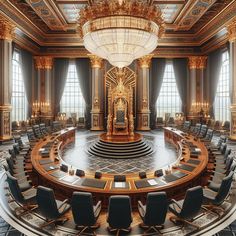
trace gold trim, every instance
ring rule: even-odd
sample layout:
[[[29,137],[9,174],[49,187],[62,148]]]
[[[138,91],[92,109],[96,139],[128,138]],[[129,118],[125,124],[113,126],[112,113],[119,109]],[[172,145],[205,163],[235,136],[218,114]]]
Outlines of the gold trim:
[[[103,64],[103,59],[93,54],[87,54],[90,59],[92,68],[101,68]]]
[[[34,57],[35,61],[35,68],[38,69],[47,69],[51,70],[53,66],[53,57],[47,56],[36,56]]]
[[[140,68],[149,68],[151,63],[151,60],[154,55],[155,54],[151,54],[144,56],[138,59],[139,64]]]
[[[192,56],[190,57],[189,58],[189,62],[188,64],[190,69],[201,69],[206,68],[207,58],[207,56]]]
[[[228,34],[227,34],[229,42],[233,42],[236,41],[236,18],[234,21],[230,23],[227,27]]]
[[[14,34],[15,29],[15,25],[8,21],[7,19],[0,15],[0,39],[12,41],[14,37],[15,33]]]

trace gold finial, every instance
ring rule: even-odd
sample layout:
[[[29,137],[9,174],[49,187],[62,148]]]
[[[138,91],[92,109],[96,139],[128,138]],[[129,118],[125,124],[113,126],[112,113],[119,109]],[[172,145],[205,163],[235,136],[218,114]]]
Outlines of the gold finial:
[[[48,56],[36,56],[34,57],[35,61],[35,65],[36,69],[52,69],[53,63],[53,58]]]
[[[102,67],[103,59],[97,56],[92,54],[88,54],[88,58],[89,57],[91,62],[92,68],[101,68]]]
[[[14,25],[3,17],[4,16],[0,16],[0,39],[10,40],[11,41],[14,37],[14,35],[15,25]]]

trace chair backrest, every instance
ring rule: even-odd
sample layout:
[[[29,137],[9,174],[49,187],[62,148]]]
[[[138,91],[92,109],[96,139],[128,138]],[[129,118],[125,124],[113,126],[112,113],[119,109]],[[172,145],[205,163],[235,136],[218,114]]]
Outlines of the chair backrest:
[[[185,219],[191,219],[197,215],[201,208],[201,207],[203,200],[203,191],[201,186],[197,186],[187,190],[183,204],[180,214],[180,218],[181,217]]]
[[[25,202],[25,200],[21,192],[17,179],[14,177],[8,172],[6,172],[7,178],[7,180],[11,194],[12,194],[14,199],[18,202],[22,204],[26,203]]]
[[[13,173],[14,165],[14,163],[12,159],[13,158],[7,157],[6,160],[7,163],[11,173]]]
[[[128,228],[132,222],[131,207],[130,197],[128,196],[122,195],[124,196],[118,196],[114,195],[109,198],[108,212],[108,216],[107,221],[111,227],[117,229]]]
[[[124,110],[117,110],[116,119],[117,117],[116,122],[124,123],[125,121],[125,114]]]
[[[96,223],[96,219],[94,214],[93,205],[92,193],[82,192],[74,192],[72,196],[71,204],[74,221],[76,225],[91,226],[95,224]]]
[[[222,128],[224,128],[226,130],[230,130],[230,121],[225,121],[222,126]]]
[[[164,124],[164,122],[163,117],[157,117],[156,119],[156,123],[159,124]]]
[[[227,144],[226,143],[222,143],[220,149],[221,154],[225,154],[227,148]]]
[[[234,173],[232,170],[222,181],[218,192],[215,198],[214,204],[218,205],[222,204],[226,197],[227,197],[231,187],[231,185],[233,178]]]
[[[230,167],[229,171],[235,171],[236,167],[236,163],[233,159],[233,161]]]
[[[36,201],[37,199],[38,208],[40,212],[45,218],[50,219],[55,219],[59,217],[59,214],[55,198],[54,191],[50,188],[49,188],[42,186],[38,186],[37,190]]]
[[[226,171],[229,171],[230,168],[232,163],[233,163],[233,157],[231,156],[227,156],[225,164],[225,167]]]
[[[212,129],[208,129],[207,133],[205,137],[205,140],[210,141],[212,140],[213,135],[214,131]]]
[[[206,134],[208,129],[206,125],[202,125],[199,133],[199,136],[204,137],[205,137]]]
[[[146,211],[144,218],[144,224],[149,226],[160,225],[164,224],[167,212],[168,207],[168,203],[167,196],[165,192],[158,192],[154,193],[149,193],[147,194]]]

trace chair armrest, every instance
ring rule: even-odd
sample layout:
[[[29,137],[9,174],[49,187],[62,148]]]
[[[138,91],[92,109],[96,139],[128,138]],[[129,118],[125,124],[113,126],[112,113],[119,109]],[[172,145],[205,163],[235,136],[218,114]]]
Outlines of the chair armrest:
[[[181,208],[181,207],[178,202],[174,199],[172,199],[171,198],[170,203],[176,204],[179,208],[180,210]]]
[[[143,205],[141,201],[138,201],[138,210],[141,217],[144,217],[146,212],[145,206]]]
[[[101,201],[98,201],[96,205],[94,207],[94,214],[96,218],[100,213],[101,209]]]
[[[64,205],[68,202],[68,199],[65,199],[58,208],[58,210]]]

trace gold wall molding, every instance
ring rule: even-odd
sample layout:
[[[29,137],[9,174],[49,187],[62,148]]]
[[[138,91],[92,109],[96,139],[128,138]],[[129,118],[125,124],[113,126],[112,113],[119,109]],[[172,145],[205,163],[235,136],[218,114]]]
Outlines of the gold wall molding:
[[[231,42],[236,41],[236,18],[234,21],[230,23],[227,27],[228,35],[228,40]]]
[[[88,56],[90,59],[92,68],[101,68],[103,64],[103,59],[97,56],[92,54],[88,54]]]
[[[144,56],[138,59],[139,64],[140,68],[149,68],[151,63],[151,60],[154,55],[155,54],[151,54]]]
[[[47,56],[36,56],[34,57],[35,61],[35,65],[36,69],[50,69],[48,70],[52,69],[53,65],[53,57]]]
[[[15,25],[10,22],[4,18],[4,17],[0,15],[0,39],[7,40],[13,41],[12,40],[14,37]]]
[[[189,62],[188,64],[190,69],[199,69],[206,68],[207,60],[207,56],[192,56],[190,57],[189,58]]]

